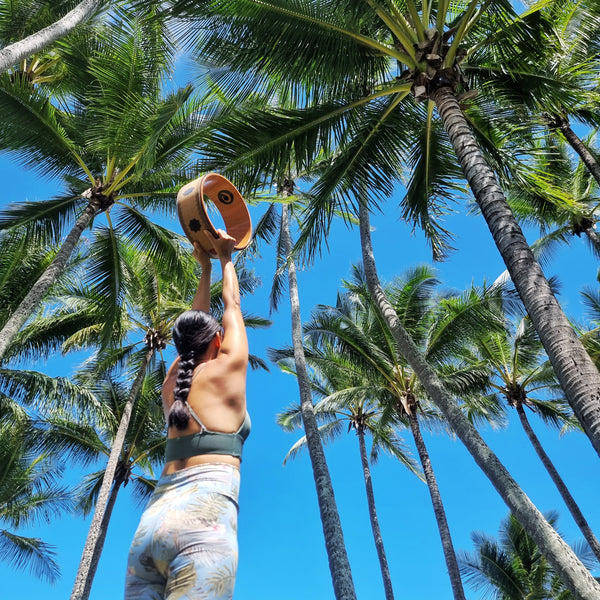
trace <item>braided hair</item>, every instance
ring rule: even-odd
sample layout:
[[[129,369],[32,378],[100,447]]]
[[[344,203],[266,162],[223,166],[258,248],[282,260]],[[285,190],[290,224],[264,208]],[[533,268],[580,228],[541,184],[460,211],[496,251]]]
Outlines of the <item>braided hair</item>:
[[[220,329],[219,322],[206,312],[195,310],[190,310],[181,314],[176,321],[173,328],[173,340],[180,357],[174,391],[174,401],[170,409],[168,417],[168,425],[180,430],[184,429],[188,426],[190,415],[189,407],[187,401],[189,392],[191,388],[193,371],[215,335]]]

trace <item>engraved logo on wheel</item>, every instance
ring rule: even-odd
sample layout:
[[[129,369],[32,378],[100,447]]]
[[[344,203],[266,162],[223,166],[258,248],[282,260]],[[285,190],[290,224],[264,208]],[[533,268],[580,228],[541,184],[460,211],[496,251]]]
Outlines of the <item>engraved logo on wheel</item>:
[[[193,219],[189,221],[189,227],[193,232],[197,232],[201,230],[201,224],[199,220],[197,219]]]
[[[222,203],[227,205],[232,203],[234,199],[233,195],[230,191],[224,190],[218,192],[218,200]]]

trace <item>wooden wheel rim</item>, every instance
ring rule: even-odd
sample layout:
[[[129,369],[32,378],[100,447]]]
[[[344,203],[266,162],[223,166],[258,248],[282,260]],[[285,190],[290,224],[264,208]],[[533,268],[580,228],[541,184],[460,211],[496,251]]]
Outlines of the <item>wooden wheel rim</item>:
[[[192,243],[197,242],[210,254],[214,254],[214,250],[208,238],[201,232],[205,231],[217,239],[216,229],[208,216],[205,200],[206,197],[215,205],[222,217],[227,233],[236,239],[235,250],[240,250],[247,247],[251,240],[252,234],[252,226],[250,216],[246,205],[239,191],[228,179],[218,173],[209,173],[181,187],[177,197],[177,207],[179,219],[183,230]]]

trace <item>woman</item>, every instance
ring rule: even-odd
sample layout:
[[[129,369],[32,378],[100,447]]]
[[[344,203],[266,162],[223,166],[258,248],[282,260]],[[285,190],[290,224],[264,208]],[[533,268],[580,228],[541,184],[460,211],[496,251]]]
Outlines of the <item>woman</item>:
[[[236,240],[223,231],[218,229],[218,239],[211,239],[216,255],[220,261],[223,275],[223,327],[208,314],[210,303],[211,259],[198,243],[193,254],[203,267],[192,309],[178,317],[173,329],[173,339],[179,355],[170,368],[163,385],[162,398],[168,429],[166,463],[155,491],[143,515],[130,550],[126,581],[125,600],[232,599],[237,563],[237,519],[241,450],[250,428],[245,396],[248,344],[241,311],[238,281],[231,257]]]

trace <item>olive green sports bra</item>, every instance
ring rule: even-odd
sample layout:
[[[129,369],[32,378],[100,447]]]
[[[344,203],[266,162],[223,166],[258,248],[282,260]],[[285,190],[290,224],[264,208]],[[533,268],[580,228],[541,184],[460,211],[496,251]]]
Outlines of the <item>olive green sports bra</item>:
[[[192,416],[198,423],[202,429],[200,432],[180,437],[167,439],[165,458],[166,462],[207,454],[220,454],[233,456],[241,459],[243,445],[250,432],[251,426],[250,415],[246,412],[244,420],[237,432],[231,433],[217,432],[206,429],[190,405],[190,412]]]

